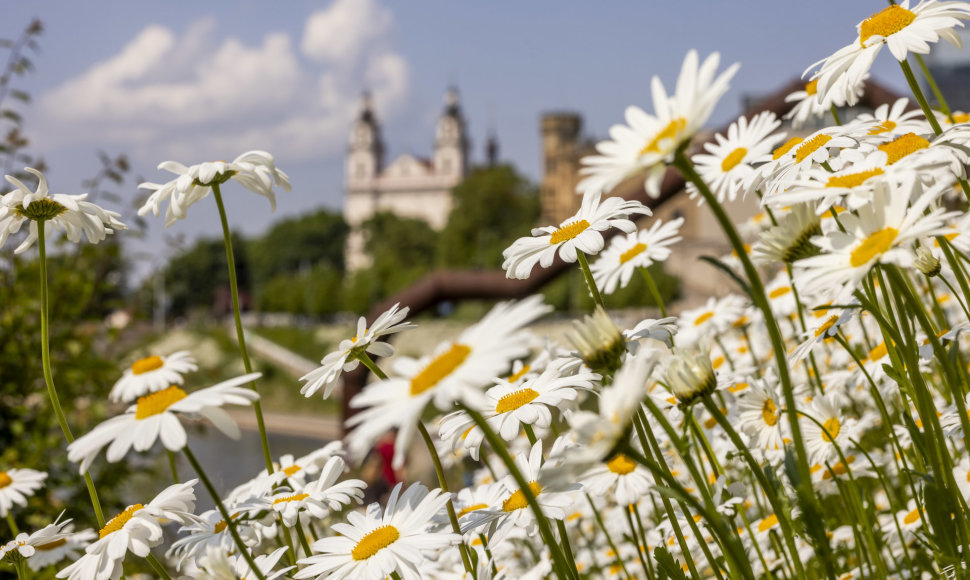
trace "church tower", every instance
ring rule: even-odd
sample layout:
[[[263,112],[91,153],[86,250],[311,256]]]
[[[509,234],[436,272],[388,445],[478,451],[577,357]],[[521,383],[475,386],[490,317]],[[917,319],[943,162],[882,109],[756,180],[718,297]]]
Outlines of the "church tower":
[[[460,108],[457,90],[451,87],[445,94],[445,109],[437,125],[433,163],[434,173],[439,176],[448,177],[463,178],[467,172],[469,143],[466,130],[465,121]]]
[[[371,95],[365,92],[362,98],[361,111],[351,131],[347,160],[346,177],[348,184],[372,182],[380,173],[383,167],[384,147],[379,124],[373,111]]]

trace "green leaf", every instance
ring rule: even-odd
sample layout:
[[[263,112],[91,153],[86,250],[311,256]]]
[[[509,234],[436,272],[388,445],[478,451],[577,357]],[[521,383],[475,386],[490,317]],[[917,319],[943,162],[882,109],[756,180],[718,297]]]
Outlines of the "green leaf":
[[[725,273],[726,274],[737,283],[747,296],[752,297],[752,292],[749,285],[735,272],[733,270],[720,260],[712,256],[704,255],[699,258],[699,260],[706,262]]]
[[[654,549],[654,558],[658,565],[659,576],[661,579],[682,580],[687,580],[687,577],[684,573],[681,567],[665,547],[661,546]]]

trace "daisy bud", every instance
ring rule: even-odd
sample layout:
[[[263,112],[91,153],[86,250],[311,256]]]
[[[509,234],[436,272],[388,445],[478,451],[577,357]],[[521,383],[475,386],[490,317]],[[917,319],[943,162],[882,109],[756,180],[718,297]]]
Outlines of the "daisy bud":
[[[799,260],[819,254],[819,248],[809,241],[815,236],[821,235],[820,218],[808,204],[800,204],[793,207],[792,211],[779,220],[778,225],[772,227],[761,234],[760,239],[754,246],[752,250],[752,256],[754,260],[763,263],[775,263],[779,261],[789,264]]]
[[[708,355],[702,353],[692,354],[684,350],[675,348],[673,358],[668,366],[666,374],[666,382],[673,394],[682,405],[688,405],[699,398],[713,393],[717,385],[711,360]]]
[[[568,336],[573,345],[579,350],[582,359],[591,370],[605,376],[612,376],[615,371],[621,367],[623,355],[626,351],[626,342],[623,336],[602,307],[597,306],[593,314],[585,317],[582,322],[574,322],[575,329]]]
[[[940,260],[936,258],[928,248],[924,246],[918,246],[915,251],[915,257],[914,264],[917,269],[927,277],[933,277],[939,275],[941,268],[941,264]]]

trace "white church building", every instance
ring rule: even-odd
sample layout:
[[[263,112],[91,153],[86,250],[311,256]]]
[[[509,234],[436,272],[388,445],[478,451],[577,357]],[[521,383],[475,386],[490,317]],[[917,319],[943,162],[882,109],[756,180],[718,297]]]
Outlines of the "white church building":
[[[463,180],[468,173],[469,147],[465,121],[460,108],[457,90],[449,89],[445,96],[444,110],[437,123],[432,157],[428,159],[405,153],[386,166],[384,162],[385,150],[380,128],[369,95],[364,95],[360,114],[352,127],[346,164],[345,196],[343,214],[350,228],[345,255],[347,269],[351,271],[370,266],[370,259],[364,248],[365,241],[361,224],[378,212],[389,212],[399,216],[425,220],[434,230],[440,230],[447,222],[452,206],[451,189]]]

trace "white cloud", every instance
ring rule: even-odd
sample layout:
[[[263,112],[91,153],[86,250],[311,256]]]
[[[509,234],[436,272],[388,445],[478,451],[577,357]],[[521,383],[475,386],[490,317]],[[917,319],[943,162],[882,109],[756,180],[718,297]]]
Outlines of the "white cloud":
[[[301,48],[306,57],[322,62],[345,64],[356,59],[369,43],[380,42],[386,35],[392,24],[392,17],[389,11],[372,0],[336,0],[327,9],[316,12],[306,22]]]
[[[232,157],[249,148],[267,149],[278,156],[301,161],[342,152],[362,89],[371,89],[384,117],[399,109],[408,92],[408,63],[391,48],[387,35],[393,20],[389,11],[370,0],[336,0],[331,6],[307,17],[301,49],[310,60],[302,60],[289,33],[273,32],[254,42],[229,36],[215,42],[217,22],[209,18],[191,23],[181,35],[157,24],[144,28],[115,55],[94,65],[40,97],[36,145],[40,150],[89,143],[94,147],[115,146],[153,164],[170,157],[191,163],[202,159]]]

